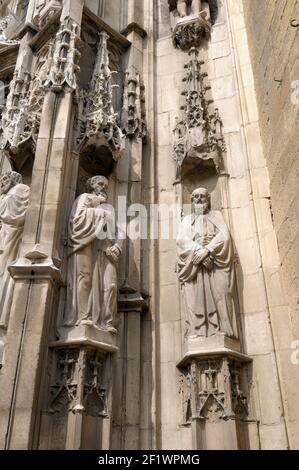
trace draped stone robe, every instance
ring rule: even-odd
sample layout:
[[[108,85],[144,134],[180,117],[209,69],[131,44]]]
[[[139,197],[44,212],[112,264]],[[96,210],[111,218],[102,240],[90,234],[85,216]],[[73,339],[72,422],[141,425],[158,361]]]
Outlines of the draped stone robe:
[[[186,312],[187,327],[186,337],[210,336],[219,333],[223,333],[230,337],[237,337],[235,308],[233,296],[234,277],[232,243],[228,229],[221,213],[217,211],[212,211],[202,216],[191,215],[186,217],[182,222],[178,236],[177,245],[179,259],[178,264],[178,275],[184,294]],[[201,265],[194,265],[192,261],[196,252],[203,247],[207,249],[213,262],[213,266],[210,270]]]
[[[18,184],[10,189],[7,194],[0,195],[0,221],[1,225],[0,230],[0,327],[7,328],[9,317],[13,293],[14,283],[7,268],[17,259],[25,221],[25,217],[28,206],[30,188],[23,184]]]
[[[110,246],[117,246],[122,252],[122,240],[117,241],[108,236],[104,239],[98,239],[98,234],[115,232],[114,219],[110,213],[99,206],[97,196],[93,194],[82,194],[74,203],[69,226],[69,254],[67,288],[67,309],[64,322],[64,326],[73,326],[83,321],[90,321],[96,326],[111,329],[117,310],[117,266],[107,258],[106,251]]]

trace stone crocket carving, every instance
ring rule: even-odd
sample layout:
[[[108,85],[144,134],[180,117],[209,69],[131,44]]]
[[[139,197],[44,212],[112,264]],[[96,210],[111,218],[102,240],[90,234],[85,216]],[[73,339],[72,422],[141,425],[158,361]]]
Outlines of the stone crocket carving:
[[[29,194],[30,188],[22,183],[22,176],[15,172],[9,172],[4,174],[0,178],[0,273],[0,327],[7,328],[8,324],[14,286],[14,282],[8,270],[9,265],[17,259],[25,221],[25,217],[29,201]]]
[[[230,233],[220,212],[211,210],[210,195],[206,189],[200,188],[193,191],[192,200],[194,208],[194,213],[184,218],[181,225],[177,241],[178,257],[178,276],[181,283],[185,299],[187,326],[186,337],[192,338],[201,337],[207,337],[217,334],[224,334],[229,337],[237,337],[237,331],[235,309],[233,295],[234,280],[233,255]]]
[[[65,325],[72,326],[83,323],[93,325],[112,332],[116,332],[113,326],[117,309],[117,267],[122,251],[122,241],[113,239],[115,232],[115,226],[112,211],[107,210],[107,206],[103,206],[107,201],[108,180],[102,176],[96,176],[87,181],[88,193],[81,194],[75,201],[71,215],[69,230],[69,240],[70,250],[68,270],[68,278],[67,311]]]

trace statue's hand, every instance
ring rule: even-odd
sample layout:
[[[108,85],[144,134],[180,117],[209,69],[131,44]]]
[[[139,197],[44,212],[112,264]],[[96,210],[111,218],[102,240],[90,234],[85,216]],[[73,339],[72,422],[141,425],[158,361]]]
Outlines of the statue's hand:
[[[212,259],[210,256],[204,260],[202,264],[203,264],[203,265],[208,271],[212,271],[214,264]]]
[[[110,261],[111,261],[115,264],[117,264],[120,257],[121,253],[120,249],[116,246],[112,246],[106,250],[106,255]]]
[[[194,265],[200,265],[203,261],[207,259],[209,255],[209,251],[206,249],[202,249],[200,250],[199,250],[195,253],[192,261]]]

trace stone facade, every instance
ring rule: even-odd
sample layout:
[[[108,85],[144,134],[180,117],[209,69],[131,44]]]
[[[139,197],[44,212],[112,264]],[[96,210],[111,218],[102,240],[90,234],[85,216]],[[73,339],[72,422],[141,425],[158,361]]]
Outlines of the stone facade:
[[[271,198],[271,178],[276,179],[269,148],[261,144],[265,126],[264,114],[259,118],[258,103],[265,112],[260,63],[250,59],[248,39],[254,45],[251,11],[238,0],[113,0],[56,0],[20,2],[1,1],[0,72],[2,99],[0,106],[0,213],[1,227],[0,282],[9,284],[9,291],[2,289],[0,303],[5,321],[0,324],[0,449],[298,449],[298,405],[292,344],[296,336],[292,298],[281,284],[289,265],[282,263],[276,236],[286,251],[274,213],[284,209]],[[13,258],[8,257],[7,225],[18,227]],[[275,130],[269,129],[268,138],[274,142]],[[23,202],[17,199],[16,188],[23,194]],[[264,29],[261,24],[257,29],[260,38]],[[255,89],[254,72],[260,87]],[[18,224],[16,209],[22,213]]]

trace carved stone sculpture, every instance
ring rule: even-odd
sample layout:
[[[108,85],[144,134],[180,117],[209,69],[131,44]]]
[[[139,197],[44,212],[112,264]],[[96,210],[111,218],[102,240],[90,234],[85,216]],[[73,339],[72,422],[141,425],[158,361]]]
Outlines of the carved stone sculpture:
[[[50,392],[48,408],[50,414],[64,416],[69,412],[73,413],[77,412],[96,417],[107,418],[108,414],[107,405],[109,383],[106,378],[105,367],[105,356],[99,351],[89,348],[75,348],[56,349],[54,357],[50,358],[55,360],[56,364],[51,368],[52,372],[52,383],[50,388]]]
[[[79,151],[91,144],[98,146],[103,145],[109,147],[115,161],[121,156],[125,146],[125,137],[117,123],[118,116],[113,107],[113,89],[117,86],[112,84],[112,77],[115,72],[111,71],[109,65],[108,41],[109,36],[106,32],[101,32],[96,61],[91,82],[88,90],[82,91],[78,96],[78,108],[76,120],[76,140],[75,144],[78,152]]]
[[[0,235],[0,327],[5,328],[7,327],[10,312],[14,283],[8,270],[9,265],[14,262],[17,258],[25,221],[25,217],[29,201],[29,194],[30,188],[22,183],[22,176],[15,172],[9,172],[2,175],[0,179],[0,220],[1,224]]]
[[[211,31],[210,9],[207,4],[205,9],[201,0],[177,0],[175,1],[169,0],[170,11],[172,12],[173,34],[173,42],[175,47],[188,51],[192,47],[199,47],[204,39],[209,39]]]
[[[48,79],[52,63],[53,45],[51,41],[42,48],[38,57],[35,68],[34,73],[26,72],[21,68],[15,71],[13,78],[9,86],[9,92],[0,123],[0,149],[4,150],[14,156],[19,154],[21,158],[24,153],[24,147],[29,148],[34,156],[40,125],[40,119],[46,90],[44,84]]]
[[[185,98],[185,104],[182,108],[184,112],[182,118],[178,119],[174,131],[174,151],[173,155],[178,167],[178,176],[186,157],[203,164],[207,164],[211,161],[219,174],[223,171],[223,157],[226,151],[225,140],[223,134],[223,125],[218,109],[213,110],[213,101],[206,95],[210,88],[206,81],[207,74],[202,71],[203,62],[198,59],[198,51],[193,47],[189,53],[190,59],[186,66],[186,75],[183,80],[185,84],[185,90],[181,93]]]
[[[196,358],[181,372],[180,379],[180,392],[183,417],[182,425],[190,425],[193,419],[198,419],[210,422],[216,422],[220,420],[236,419],[241,420],[253,419],[249,414],[248,400],[250,392],[247,377],[247,365],[233,360],[226,357],[218,358]]]
[[[133,70],[131,70],[125,74],[124,97],[123,101],[122,120],[122,129],[127,137],[145,140],[147,135],[146,122],[145,97],[144,96],[144,85],[141,79],[140,74]]]
[[[61,9],[62,8],[62,4],[61,0],[36,0],[33,20],[35,24],[36,24],[41,28],[47,25],[53,16],[58,13]]]
[[[69,241],[70,249],[68,271],[68,291],[67,312],[65,326],[71,326],[82,324],[89,324],[111,332],[116,332],[113,326],[117,309],[117,265],[122,252],[122,241],[114,239],[115,231],[114,214],[102,206],[107,202],[108,180],[102,176],[96,176],[87,181],[88,193],[83,194],[75,201],[72,212],[69,229]]]
[[[220,212],[211,210],[210,195],[206,189],[200,188],[193,191],[192,200],[194,208],[194,213],[184,218],[181,225],[177,241],[178,255],[178,276],[184,292],[187,324],[186,338],[208,337],[217,334],[222,334],[232,338],[237,338],[236,315],[233,294],[234,281],[233,254],[230,233]]]
[[[12,18],[12,16],[10,15],[0,19],[0,46],[3,45],[1,46],[15,45],[20,43],[20,41],[18,40],[14,40],[8,39],[6,35],[6,31],[10,22]]]
[[[80,27],[75,21],[68,17],[66,17],[61,23],[58,31],[56,35],[53,57],[53,61],[51,67],[48,80],[44,83],[54,91],[60,92],[64,87],[66,91],[73,92],[77,86],[77,75],[80,69],[79,63],[81,54],[78,49],[78,45],[80,38]]]

